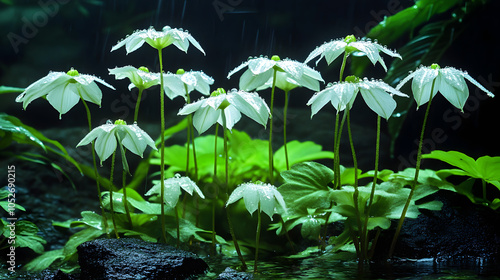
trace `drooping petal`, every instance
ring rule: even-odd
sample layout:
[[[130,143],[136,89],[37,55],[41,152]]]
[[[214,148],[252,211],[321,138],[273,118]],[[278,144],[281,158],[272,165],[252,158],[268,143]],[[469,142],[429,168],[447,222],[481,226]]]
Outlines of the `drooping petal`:
[[[189,104],[185,104],[185,106],[179,110],[178,115],[187,115],[192,113],[196,111],[204,104],[205,100],[206,99],[202,99],[195,102]]]
[[[249,183],[242,187],[245,189],[243,193],[243,198],[247,211],[251,214],[253,214],[258,208],[260,200],[260,193],[257,188],[259,187],[254,184]]]
[[[439,73],[437,69],[433,69],[422,67],[414,72],[412,84],[412,91],[416,102],[418,107],[426,103],[430,100],[431,94],[431,90],[433,82]],[[432,93],[432,97],[434,97],[438,90],[438,86],[434,85],[434,89]]]
[[[275,211],[275,199],[273,189],[274,187],[268,184],[264,184],[258,189],[260,200],[260,205],[261,211],[268,215],[272,221],[272,216],[274,215]]]
[[[46,76],[38,80],[26,88],[24,92],[19,95],[16,99],[16,102],[23,102],[23,106],[24,110],[33,100],[46,95],[55,88],[62,86],[68,82],[72,78],[63,72],[51,72]]]
[[[226,120],[226,128],[230,130],[232,130],[232,129],[237,122],[241,119],[241,112],[236,109],[234,105],[231,104],[224,109],[224,113]],[[219,114],[219,117],[217,121],[220,125],[223,125],[222,114]],[[222,111],[219,108],[218,112]]]
[[[142,157],[145,149],[147,145],[156,150],[156,148],[153,139],[144,131],[135,124],[131,125],[123,125],[121,126],[125,134],[125,135],[121,141],[121,144],[129,150],[137,155]]]
[[[273,60],[266,57],[258,57],[260,58],[255,58],[248,61],[248,67],[250,70],[254,75],[258,75],[263,73],[269,70],[274,67],[277,63],[277,62]]]
[[[76,85],[76,88],[79,93],[84,100],[87,101],[91,102],[99,106],[101,106],[102,94],[101,90],[99,88],[96,83],[92,83],[85,86],[81,85]]]
[[[331,98],[331,102],[337,111],[337,113],[351,107],[359,90],[357,84],[355,83],[343,82],[345,83],[340,83],[334,84],[331,88],[336,96],[336,98]]]
[[[227,76],[227,79],[231,79],[229,78],[235,73],[248,66],[249,62],[249,60],[248,60],[244,62],[229,72]]]
[[[95,142],[95,149],[100,159],[100,164],[104,161],[115,151],[117,146],[117,142],[116,137],[113,130],[114,125],[103,125],[95,129],[103,129]],[[112,126],[111,130],[105,126]]]
[[[371,88],[367,88],[360,86],[360,91],[363,98],[368,107],[380,116],[386,119],[389,119],[393,112],[396,107],[396,103],[390,94],[382,89],[373,87]]]
[[[170,73],[163,75],[164,79],[164,91],[167,96],[168,97],[172,100],[177,97],[180,96],[184,98],[185,99],[187,99],[186,94],[186,90],[183,82],[178,75]]]
[[[206,107],[201,107],[197,109],[193,117],[193,124],[194,126],[197,130],[199,134],[201,134],[207,130],[214,124],[216,123],[220,116],[220,111],[216,110],[209,106],[204,106]],[[186,105],[183,109],[187,107],[189,105]]]
[[[338,99],[333,89],[331,89],[331,85],[319,92],[315,93],[307,103],[308,106],[311,106],[311,118],[322,108],[329,102],[332,101],[333,103],[333,99]],[[338,102],[338,100],[334,102]]]
[[[67,85],[62,85],[52,89],[47,95],[47,99],[52,106],[59,112],[59,118],[77,104],[80,99],[75,84],[65,84]]]
[[[239,88],[246,91],[250,91],[255,89],[263,85],[268,81],[271,79],[272,82],[273,72],[274,71],[272,68],[265,72],[261,73],[257,75],[253,73],[250,69],[248,69],[244,72],[240,78],[239,84]]]
[[[439,69],[439,74],[436,79],[435,85],[444,97],[454,106],[462,111],[466,101],[469,95],[469,91],[466,83],[461,71],[456,69],[447,67],[443,69]]]
[[[494,94],[481,85],[481,84],[471,77],[468,73],[464,72],[462,72],[463,77],[469,81],[481,90],[485,92],[489,97],[494,97]]]
[[[240,91],[233,90],[227,94],[227,98],[230,103],[236,107],[239,111],[263,126],[266,127],[269,117],[270,113],[270,109],[262,98],[256,93],[252,93]]]

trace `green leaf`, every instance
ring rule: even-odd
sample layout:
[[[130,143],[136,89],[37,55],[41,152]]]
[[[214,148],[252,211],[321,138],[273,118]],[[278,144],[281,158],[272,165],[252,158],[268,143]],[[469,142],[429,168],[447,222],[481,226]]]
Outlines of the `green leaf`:
[[[15,243],[15,247],[25,247],[29,248],[40,255],[44,250],[44,245],[46,242],[43,238],[37,235],[39,231],[38,227],[30,221],[22,220],[16,222],[15,228],[16,234]]]
[[[34,143],[42,148],[46,151],[45,144],[44,146],[43,142],[30,132],[30,130],[25,126],[16,118],[8,115],[4,113],[0,113],[0,130],[13,133],[15,135],[14,140],[19,143],[26,143],[30,142]]]
[[[290,166],[301,162],[310,161],[321,159],[333,159],[334,155],[333,152],[327,151],[322,151],[322,146],[311,141],[301,142],[295,140],[287,143],[287,147],[289,159]],[[283,146],[274,153],[274,168],[280,172],[286,170],[286,164],[284,146]],[[267,158],[267,153],[265,154],[266,158]]]
[[[299,209],[305,210],[309,208],[314,209],[322,208],[326,209],[330,208],[332,189],[328,185],[333,179],[334,175],[332,170],[321,164],[313,162],[304,162],[292,166],[291,170],[282,172],[281,175],[285,181],[278,189],[284,198],[290,214],[293,215]]]
[[[27,264],[23,266],[24,269],[28,271],[41,271],[49,267],[53,262],[60,260],[62,260],[66,257],[63,253],[63,249],[57,249],[59,250],[48,251],[37,257],[31,261]]]

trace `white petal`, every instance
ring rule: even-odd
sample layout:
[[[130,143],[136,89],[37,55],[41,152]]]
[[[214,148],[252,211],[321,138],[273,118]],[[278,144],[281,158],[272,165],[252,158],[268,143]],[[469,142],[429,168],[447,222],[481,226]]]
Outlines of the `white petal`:
[[[250,61],[246,61],[244,62],[240,65],[232,70],[228,73],[227,79],[230,79],[230,75],[231,76],[235,73],[244,68],[248,66],[249,62]]]
[[[412,89],[413,95],[418,107],[428,102],[430,98],[431,94],[431,90],[433,82],[438,75],[438,71],[430,68],[424,67],[415,71],[413,76]],[[438,88],[435,84],[432,96],[433,98],[437,92]]]
[[[47,99],[52,106],[60,113],[60,119],[62,114],[64,114],[77,104],[80,98],[77,92],[74,84],[69,84],[55,88],[47,94]]]
[[[361,94],[365,102],[375,113],[384,118],[387,119],[391,116],[393,112],[396,107],[396,103],[390,94],[383,90],[379,88],[371,88],[367,89],[362,87],[360,87]]]
[[[444,97],[454,106],[462,111],[466,101],[469,95],[469,91],[467,85],[463,76],[456,69],[450,68],[446,68],[444,69],[440,69],[438,77],[436,79],[435,85]]]
[[[199,108],[195,113],[193,117],[193,124],[197,130],[199,134],[201,134],[210,128],[218,119],[220,115],[220,111],[219,110],[215,110],[211,107],[210,106],[206,106],[206,107]],[[186,108],[187,106],[183,107]]]
[[[233,91],[228,94],[227,98],[230,103],[236,107],[239,111],[260,124],[266,127],[270,112],[269,108],[263,99],[256,93],[250,93],[242,91]]]
[[[251,70],[254,75],[258,75],[263,73],[269,70],[274,67],[277,63],[277,62],[268,58],[264,57],[260,57],[258,58],[250,59],[248,64],[248,68]]]
[[[272,68],[265,72],[256,75],[249,69],[248,69],[244,72],[240,78],[239,84],[239,88],[242,90],[249,91],[253,90],[264,85],[271,79],[272,82],[272,78],[274,71]]]
[[[231,104],[224,109],[224,113],[226,120],[226,128],[230,130],[232,130],[233,126],[241,119],[241,113]],[[217,122],[221,125],[223,125],[222,116],[222,114],[220,114],[218,119]]]
[[[100,159],[101,165],[103,161],[104,161],[114,152],[115,152],[117,145],[116,137],[114,133],[114,130],[104,133],[102,133],[102,131],[95,142],[95,149]]]
[[[334,91],[331,87],[327,87],[327,88],[313,95],[309,101],[307,103],[308,106],[311,106],[311,118],[322,108],[329,102],[333,99],[337,99],[336,103],[338,103],[338,99]]]

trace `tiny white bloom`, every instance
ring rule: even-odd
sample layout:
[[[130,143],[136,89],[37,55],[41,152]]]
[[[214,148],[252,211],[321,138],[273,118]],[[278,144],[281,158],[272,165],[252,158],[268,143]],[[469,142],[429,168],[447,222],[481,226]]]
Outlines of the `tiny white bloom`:
[[[408,97],[407,95],[402,93],[385,83],[385,82],[365,79],[361,79],[351,76],[347,77],[345,82],[330,84],[323,90],[317,93],[308,101],[307,105],[311,106],[312,113],[311,117],[314,115],[330,101],[335,108],[339,112],[347,108],[351,108],[358,93],[360,92],[366,104],[377,114],[386,119],[390,117],[396,107],[396,103],[393,98],[393,95]]]
[[[176,46],[179,49],[187,53],[188,48],[190,43],[204,54],[206,54],[200,45],[188,32],[181,29],[172,28],[166,25],[160,32],[151,27],[148,29],[136,31],[112,47],[111,52],[123,46],[126,48],[127,54],[132,52],[141,47],[144,43],[148,43],[153,48],[160,50],[172,44]]]
[[[223,126],[222,113],[222,109],[226,118],[226,126],[230,131],[235,123],[239,121],[242,113],[249,117],[260,124],[266,127],[270,112],[269,108],[263,99],[257,93],[241,91],[234,89],[227,93],[222,89],[213,92],[211,96],[186,105],[178,112],[178,115],[187,115],[194,112],[193,120],[193,124],[200,134],[201,134],[217,122]]]
[[[174,208],[178,202],[179,198],[181,194],[181,188],[185,191],[191,195],[193,195],[194,190],[203,200],[205,197],[202,192],[199,188],[194,181],[192,181],[189,177],[181,176],[179,174],[175,174],[175,177],[164,180],[164,203],[168,205],[172,208]],[[157,181],[154,185],[145,195],[150,196],[154,194],[160,194],[161,181]]]
[[[142,157],[144,151],[148,145],[152,148],[156,150],[155,144],[151,137],[136,124],[128,125],[122,120],[118,120],[113,124],[110,120],[105,124],[95,128],[84,137],[77,145],[77,147],[89,144],[95,139],[95,149],[100,159],[101,164],[117,149],[117,142],[122,145],[130,151]]]
[[[182,69],[179,69],[176,74],[170,73],[164,74],[164,90],[166,95],[171,99],[173,99],[178,96],[182,96],[186,101],[187,99],[186,93],[188,95],[191,91],[196,90],[204,95],[210,95],[210,85],[214,84],[214,79],[201,71],[192,71],[186,72]],[[187,86],[187,92],[185,91]]]
[[[243,198],[245,205],[246,209],[252,214],[258,209],[260,204],[260,211],[268,215],[272,221],[272,217],[276,211],[276,201],[286,212],[286,205],[283,197],[276,187],[270,184],[260,183],[244,183],[239,185],[231,194],[226,204],[226,207],[242,198]]]
[[[94,103],[101,106],[102,95],[101,91],[95,82],[98,82],[114,90],[114,87],[110,85],[103,80],[91,75],[83,74],[79,74],[77,70],[72,69],[66,73],[64,72],[51,72],[45,77],[40,79],[29,86],[16,98],[16,102],[23,102],[23,107],[25,110],[29,103],[38,98],[45,96],[51,105],[60,113],[59,118],[77,104],[80,99]]]
[[[108,69],[110,74],[115,76],[116,80],[128,78],[131,82],[128,88],[130,90],[135,87],[139,89],[139,90],[143,90],[159,84],[160,84],[160,77],[158,73],[150,73],[146,67],[139,67],[138,69],[132,66],[126,66],[122,67],[116,67],[113,69]]]
[[[258,88],[259,90],[272,86],[274,71],[277,69],[276,86],[284,90],[289,90],[298,86],[302,86],[317,91],[319,90],[319,81],[324,82],[319,72],[311,68],[304,63],[287,59],[281,60],[278,56],[274,56],[270,59],[266,57],[251,58],[233,70],[228,73],[228,80],[231,75],[248,66],[248,69],[244,72],[240,78],[239,85],[241,89],[249,91]]]
[[[413,95],[418,107],[428,102],[430,98],[432,85],[434,84],[432,95],[432,99],[436,95],[438,91],[454,106],[462,111],[466,101],[469,95],[469,91],[465,79],[469,80],[473,84],[483,91],[487,93],[488,96],[493,97],[495,96],[475,80],[466,72],[450,67],[440,68],[438,64],[433,64],[429,67],[420,67],[409,75],[398,84],[396,88],[398,90],[412,78],[412,89]]]
[[[399,54],[379,44],[375,41],[365,40],[357,40],[352,34],[342,39],[333,40],[325,43],[313,50],[306,59],[304,63],[307,63],[319,55],[321,57],[316,61],[316,65],[324,57],[326,60],[328,65],[345,51],[349,54],[356,51],[367,56],[374,66],[378,61],[387,72],[387,68],[379,53],[381,51],[390,56],[402,59]]]

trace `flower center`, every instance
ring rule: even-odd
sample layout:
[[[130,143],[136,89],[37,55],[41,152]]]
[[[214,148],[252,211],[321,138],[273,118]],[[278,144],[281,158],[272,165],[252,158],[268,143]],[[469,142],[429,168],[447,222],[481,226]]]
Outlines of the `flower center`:
[[[222,94],[226,94],[226,91],[222,88],[218,88],[218,89],[212,92],[211,97],[215,97],[220,95]],[[226,98],[219,106],[217,109],[219,109],[223,110],[229,106],[230,104],[227,100]]]
[[[117,125],[126,125],[127,124],[126,121],[122,120],[123,119],[119,119],[117,120],[116,120],[114,124]]]
[[[181,68],[179,69],[178,69],[176,73],[177,75],[181,75],[185,73],[185,70]]]
[[[345,79],[345,82],[354,83],[358,83],[360,80],[361,79],[353,75],[349,76],[348,75]]]
[[[73,68],[71,68],[67,73],[67,75],[74,77],[79,75],[78,71]]]
[[[431,69],[435,70],[439,70],[440,68],[441,67],[437,64],[435,63],[431,65]]]
[[[144,72],[149,73],[150,72],[148,68],[144,66],[142,66],[137,69],[140,70]]]

